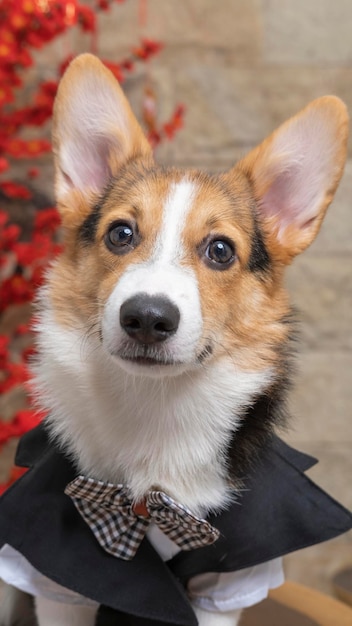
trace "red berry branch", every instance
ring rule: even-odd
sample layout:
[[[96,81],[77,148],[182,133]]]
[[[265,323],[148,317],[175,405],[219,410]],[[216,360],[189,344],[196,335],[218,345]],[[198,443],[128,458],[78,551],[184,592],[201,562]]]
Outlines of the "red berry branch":
[[[50,151],[51,147],[43,132],[43,127],[51,118],[54,99],[60,77],[73,55],[61,60],[55,80],[47,80],[40,83],[28,104],[19,106],[18,101],[24,100],[25,72],[36,63],[37,52],[61,35],[76,27],[89,35],[91,51],[98,52],[98,19],[100,11],[109,11],[113,6],[126,0],[96,0],[93,7],[77,0],[0,0],[0,201],[18,203],[26,212],[26,203],[33,196],[28,181],[41,175],[41,165],[31,165],[27,172],[27,181],[17,182],[11,174],[11,165],[15,160],[36,158]],[[6,211],[0,207],[0,317],[11,316],[16,307],[32,302],[38,287],[42,284],[45,269],[61,248],[59,234],[60,219],[56,208],[46,208],[36,212],[33,222],[29,227],[30,235],[23,233],[18,225],[11,222]],[[0,335],[0,394],[4,397],[19,386],[27,384],[29,379],[28,360],[33,353],[30,325],[27,321],[12,328],[10,333]],[[147,134],[153,146],[167,139],[172,139],[183,123],[184,109],[178,104],[168,121],[160,124],[157,114],[157,98],[149,83],[144,89],[142,118]],[[143,37],[138,44],[133,46],[127,56],[118,62],[104,61],[119,81],[123,82],[126,76],[134,71],[138,63],[145,62],[160,52],[163,44]],[[0,448],[11,439],[20,436],[39,422],[44,417],[32,408],[24,407],[5,421],[0,414]],[[13,467],[7,479],[0,487],[0,493],[8,487],[22,472]],[[145,21],[146,0],[141,0],[141,12]],[[25,342],[21,344],[21,338],[27,338]],[[32,129],[29,140],[28,129]]]

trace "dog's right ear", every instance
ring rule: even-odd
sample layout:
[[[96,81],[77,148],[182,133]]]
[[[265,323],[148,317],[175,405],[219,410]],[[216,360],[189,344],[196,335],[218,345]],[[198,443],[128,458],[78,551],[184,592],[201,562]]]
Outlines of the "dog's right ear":
[[[62,207],[69,204],[65,198],[68,192],[77,191],[87,202],[103,191],[109,181],[128,160],[142,156],[151,156],[151,148],[136,119],[123,92],[113,74],[92,54],[82,54],[72,61],[61,80],[55,102],[53,125],[53,146],[56,170],[56,192],[58,204]]]
[[[282,125],[257,147],[252,150],[231,172],[241,171],[246,177],[251,186],[256,205],[257,218],[266,234],[268,246],[272,255],[285,264],[311,244],[318,232],[327,208],[333,197],[343,172],[347,151],[348,125],[348,114],[345,104],[336,96],[324,96],[313,101],[301,111]]]

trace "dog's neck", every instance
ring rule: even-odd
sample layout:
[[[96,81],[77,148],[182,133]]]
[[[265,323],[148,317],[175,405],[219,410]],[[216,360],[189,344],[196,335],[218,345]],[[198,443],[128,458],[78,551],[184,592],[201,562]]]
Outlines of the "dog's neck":
[[[231,489],[228,472],[228,453],[231,440],[241,431],[241,419],[250,404],[267,389],[272,380],[272,371],[240,372],[229,358],[201,366],[196,370],[174,377],[154,378],[129,375],[104,352],[99,343],[91,340],[84,341],[77,331],[64,330],[47,317],[40,325],[39,343],[40,361],[36,374],[41,401],[50,413],[48,421],[51,432],[74,460],[80,472],[105,481],[127,483],[133,496],[138,501],[151,487],[159,487],[196,512],[218,509],[227,502]]]

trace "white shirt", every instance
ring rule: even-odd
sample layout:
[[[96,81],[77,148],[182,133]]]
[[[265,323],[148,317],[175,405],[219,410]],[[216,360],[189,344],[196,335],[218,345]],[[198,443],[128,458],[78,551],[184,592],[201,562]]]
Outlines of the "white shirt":
[[[284,577],[281,557],[253,567],[227,573],[217,573],[209,572],[195,576],[189,580],[187,588],[188,594],[193,605],[208,611],[223,612],[245,608],[257,603],[266,598],[270,589],[280,586],[284,581]],[[43,575],[31,565],[25,557],[6,543],[0,550],[0,578],[5,582],[16,587],[21,590],[35,596],[42,596],[53,601],[90,606],[98,606],[95,602],[80,595],[62,586]],[[180,551],[178,546],[162,533],[158,527],[152,525],[148,531],[148,538],[163,560],[167,561]]]

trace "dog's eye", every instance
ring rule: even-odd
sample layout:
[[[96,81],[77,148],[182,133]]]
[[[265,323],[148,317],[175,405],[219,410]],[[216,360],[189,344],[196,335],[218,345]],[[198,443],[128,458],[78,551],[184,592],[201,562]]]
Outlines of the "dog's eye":
[[[125,223],[120,223],[116,224],[113,224],[109,229],[105,237],[105,242],[108,248],[113,252],[117,254],[122,254],[129,251],[133,247],[134,239],[134,235],[133,228],[129,224]]]
[[[210,242],[207,247],[205,251],[206,256],[212,263],[216,264],[225,265],[229,265],[233,261],[235,257],[235,253],[233,245],[226,241],[217,239]]]

